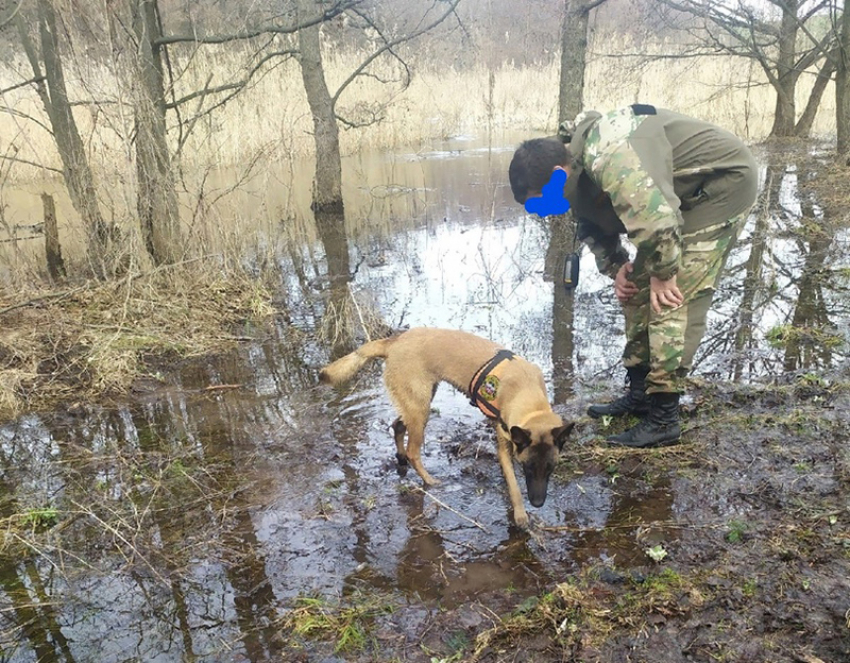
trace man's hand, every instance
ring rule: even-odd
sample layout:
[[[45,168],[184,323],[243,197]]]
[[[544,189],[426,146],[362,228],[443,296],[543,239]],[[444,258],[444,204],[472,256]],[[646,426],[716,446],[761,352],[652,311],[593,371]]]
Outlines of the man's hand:
[[[652,276],[650,278],[650,302],[653,309],[656,313],[662,313],[662,306],[676,308],[682,305],[684,299],[682,294],[677,286],[676,275],[667,280],[662,280]]]
[[[625,304],[633,295],[637,293],[639,289],[633,282],[628,279],[628,275],[632,272],[634,267],[632,262],[627,262],[621,266],[615,278],[614,283],[615,293],[620,303]]]

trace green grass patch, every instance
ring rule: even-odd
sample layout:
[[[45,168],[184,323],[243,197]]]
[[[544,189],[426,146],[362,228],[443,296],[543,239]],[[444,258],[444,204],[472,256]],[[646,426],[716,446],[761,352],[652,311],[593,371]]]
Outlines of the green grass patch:
[[[367,646],[375,619],[379,616],[393,612],[394,608],[391,603],[378,597],[353,596],[348,598],[346,603],[335,603],[322,598],[304,597],[297,599],[296,604],[284,621],[284,630],[297,637],[302,637],[333,642],[335,653],[362,651]]]

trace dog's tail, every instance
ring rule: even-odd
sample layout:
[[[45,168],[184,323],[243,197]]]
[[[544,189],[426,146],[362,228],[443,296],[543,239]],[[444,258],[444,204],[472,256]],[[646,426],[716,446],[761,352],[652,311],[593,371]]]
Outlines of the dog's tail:
[[[319,377],[322,382],[335,386],[341,385],[347,382],[369,362],[377,358],[386,358],[389,347],[394,343],[397,337],[391,337],[366,343],[350,354],[346,355],[326,366],[320,372]]]

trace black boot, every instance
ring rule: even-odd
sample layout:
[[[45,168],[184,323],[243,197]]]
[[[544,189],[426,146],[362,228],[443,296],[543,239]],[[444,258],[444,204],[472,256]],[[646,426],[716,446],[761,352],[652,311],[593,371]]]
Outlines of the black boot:
[[[638,448],[644,448],[668,446],[679,443],[681,432],[678,406],[679,404],[679,393],[653,393],[649,395],[650,407],[648,416],[632,428],[622,433],[608,438],[608,442],[614,446],[624,446]]]
[[[629,385],[628,390],[625,395],[608,404],[595,404],[588,407],[587,414],[593,418],[600,418],[604,416],[616,417],[631,414],[642,416],[648,413],[650,408],[649,399],[646,393],[646,379],[649,373],[649,368],[645,366],[627,367],[627,378]]]

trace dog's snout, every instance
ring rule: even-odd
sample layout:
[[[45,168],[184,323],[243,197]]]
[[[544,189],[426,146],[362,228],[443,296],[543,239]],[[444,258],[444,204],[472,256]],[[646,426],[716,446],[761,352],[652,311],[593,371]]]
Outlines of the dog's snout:
[[[527,493],[529,502],[536,508],[542,507],[547,498],[548,486],[548,481],[545,481],[532,479],[532,480],[526,482]]]

